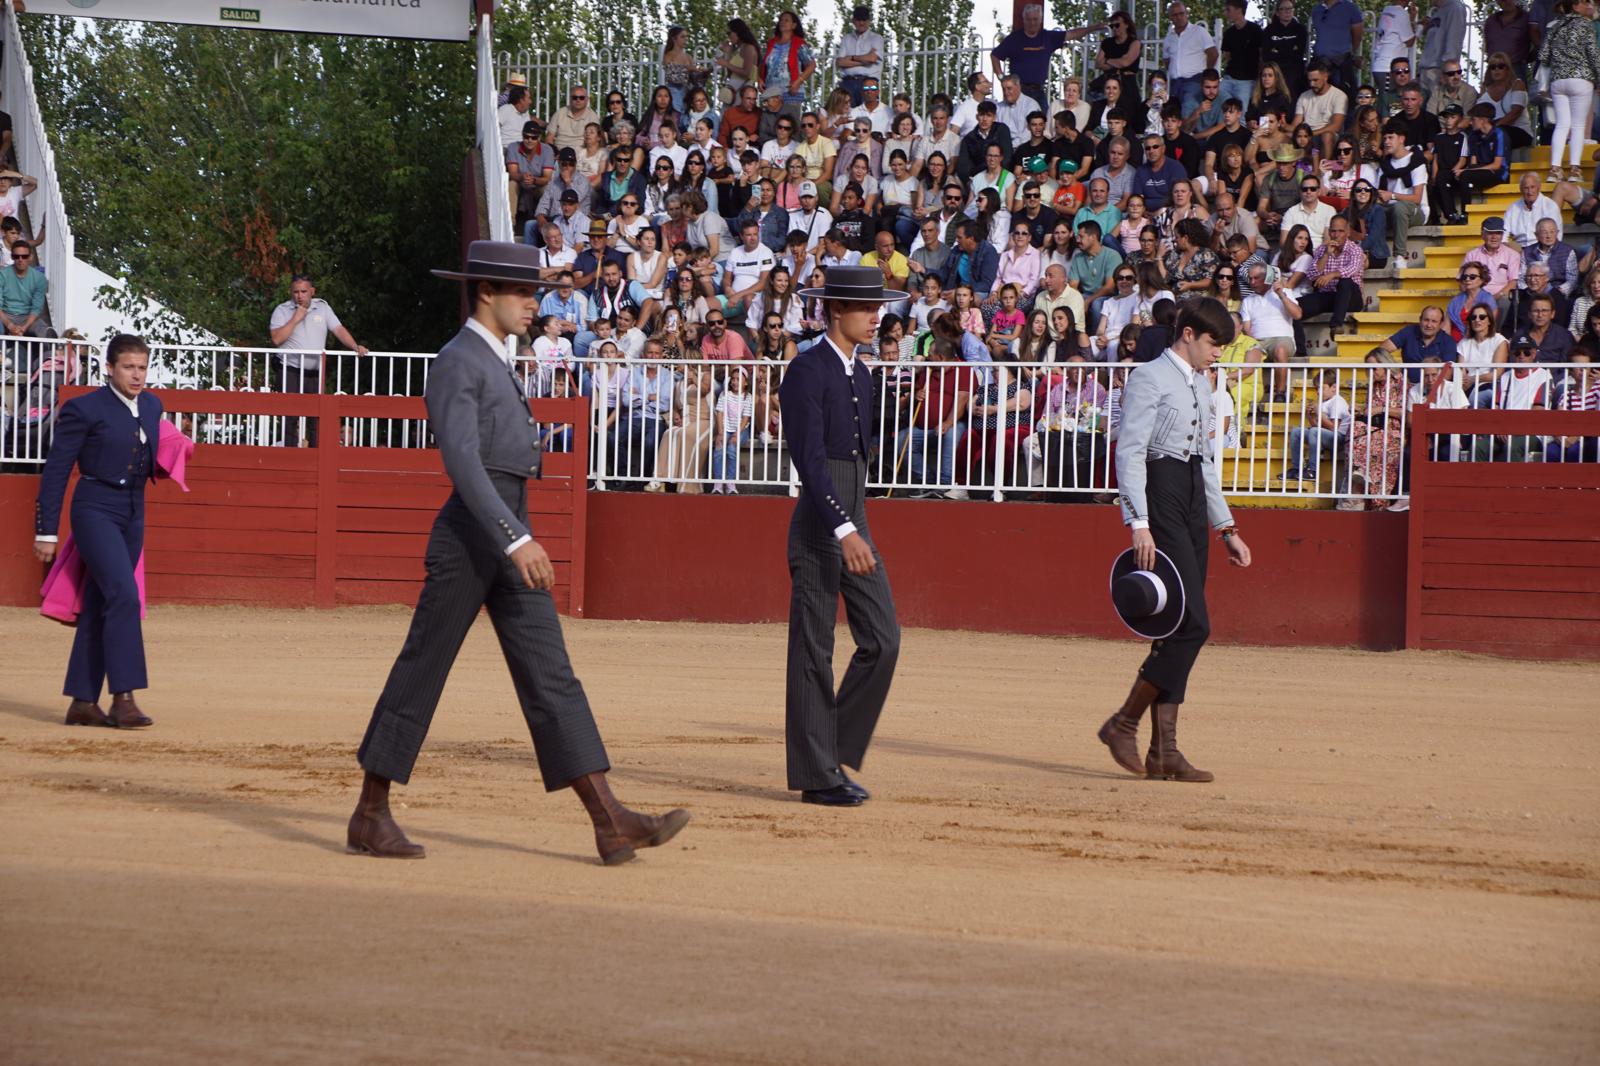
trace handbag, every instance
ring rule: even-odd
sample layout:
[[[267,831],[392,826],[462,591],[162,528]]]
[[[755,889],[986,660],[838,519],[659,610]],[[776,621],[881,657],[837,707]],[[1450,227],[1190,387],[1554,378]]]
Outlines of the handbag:
[[[1548,67],[1542,61],[1535,70],[1530,88],[1530,97],[1538,103],[1548,103],[1551,99],[1550,84],[1551,80]]]

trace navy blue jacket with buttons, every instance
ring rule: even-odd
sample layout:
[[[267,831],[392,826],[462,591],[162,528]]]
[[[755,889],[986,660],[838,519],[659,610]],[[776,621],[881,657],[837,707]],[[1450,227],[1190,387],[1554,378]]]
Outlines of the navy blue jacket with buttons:
[[[866,461],[873,443],[874,383],[871,371],[860,358],[855,359],[853,375],[846,372],[839,352],[825,336],[790,362],[779,391],[787,442],[801,481],[802,494],[829,530],[855,518],[839,504],[839,493],[829,473],[827,459]]]
[[[123,400],[107,386],[65,402],[57,416],[53,439],[43,473],[36,508],[35,534],[39,536],[57,536],[64,498],[74,463],[83,475],[111,485],[141,489],[145,481],[154,477],[154,464],[163,407],[158,398],[147,390],[137,397],[139,416],[136,421]],[[141,445],[139,429],[143,427],[147,444]]]

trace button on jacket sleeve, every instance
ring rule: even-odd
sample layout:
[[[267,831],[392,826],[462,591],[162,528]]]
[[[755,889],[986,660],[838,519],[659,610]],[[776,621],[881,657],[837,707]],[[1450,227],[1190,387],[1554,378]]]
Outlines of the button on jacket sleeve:
[[[508,549],[532,533],[501,499],[492,482],[480,454],[481,434],[480,410],[484,389],[490,384],[486,373],[490,352],[478,358],[461,343],[454,343],[445,357],[435,360],[426,389],[427,410],[448,476],[470,511],[494,542]],[[470,343],[483,344],[475,339]]]

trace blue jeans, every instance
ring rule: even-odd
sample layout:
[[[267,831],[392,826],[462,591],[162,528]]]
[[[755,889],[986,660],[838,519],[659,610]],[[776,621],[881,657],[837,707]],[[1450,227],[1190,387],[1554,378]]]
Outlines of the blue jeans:
[[[938,473],[934,484],[954,485],[954,463],[961,427],[958,423],[941,432],[934,429],[913,428],[899,432],[896,441],[896,455],[906,455],[911,480],[925,484],[928,480],[925,476],[925,461],[927,449],[931,446],[937,451]]]
[[[1223,77],[1220,83],[1219,100],[1225,102],[1230,98],[1239,100],[1243,108],[1248,112],[1255,82],[1250,81]]]
[[[1304,473],[1309,472],[1314,480],[1319,467],[1321,455],[1332,452],[1339,435],[1334,431],[1320,428],[1292,427],[1289,432],[1287,462],[1291,470],[1297,469]]]
[[[853,75],[840,78],[838,86],[848,93],[852,107],[860,107],[864,100],[862,88],[867,76],[863,75]]]
[[[733,482],[737,480],[739,472],[739,454],[741,447],[750,441],[751,433],[748,428],[736,437],[724,430],[718,430],[711,454],[710,467],[711,477],[714,482],[722,481]]]
[[[1173,78],[1169,79],[1169,100],[1179,102],[1183,117],[1187,118],[1197,110],[1202,98],[1201,80],[1198,75],[1193,77]]]

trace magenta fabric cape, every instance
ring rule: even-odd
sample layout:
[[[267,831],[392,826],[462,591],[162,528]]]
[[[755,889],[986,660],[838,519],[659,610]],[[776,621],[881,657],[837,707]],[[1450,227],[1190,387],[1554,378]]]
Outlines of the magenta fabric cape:
[[[81,612],[86,579],[85,568],[70,533],[60,546],[52,566],[41,588],[41,615],[74,627]],[[189,492],[185,477],[187,463],[195,447],[195,443],[170,423],[162,422],[156,457],[156,479],[171,478],[185,492]],[[145,616],[145,588],[144,559],[142,553],[135,567],[135,579],[141,602],[141,618]]]

